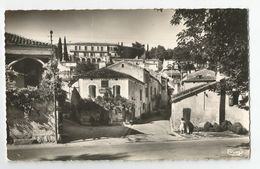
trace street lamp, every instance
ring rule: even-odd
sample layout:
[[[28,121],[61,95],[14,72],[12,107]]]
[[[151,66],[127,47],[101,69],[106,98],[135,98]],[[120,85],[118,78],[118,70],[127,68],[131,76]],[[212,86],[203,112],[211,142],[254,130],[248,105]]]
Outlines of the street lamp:
[[[56,76],[55,69],[52,69],[53,73],[53,75],[54,83],[53,81],[54,87],[54,92],[53,90],[54,94],[53,98],[54,100],[54,112],[55,124],[54,122],[55,128],[55,142],[58,143],[58,129],[57,124],[58,126],[57,118],[57,114],[56,110],[57,112],[56,108],[57,110],[56,105],[56,84],[55,79],[56,81]],[[55,62],[55,60],[53,48],[53,40],[52,38],[53,32],[54,31],[50,30],[50,39],[51,43],[52,57],[52,67]]]

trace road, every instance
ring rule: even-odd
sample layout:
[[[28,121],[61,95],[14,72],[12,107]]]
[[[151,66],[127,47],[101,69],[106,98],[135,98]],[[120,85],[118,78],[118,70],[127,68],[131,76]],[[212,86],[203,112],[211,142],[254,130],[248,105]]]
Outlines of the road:
[[[186,160],[209,159],[235,159],[248,158],[249,154],[249,148],[241,146],[249,142],[248,137],[240,137],[238,138],[217,138],[197,140],[189,140],[161,142],[139,142],[135,143],[111,144],[94,144],[90,145],[86,144],[80,144],[72,145],[74,144],[56,145],[44,145],[36,146],[38,145],[24,146],[12,146],[8,148],[8,158],[11,160],[72,160]]]

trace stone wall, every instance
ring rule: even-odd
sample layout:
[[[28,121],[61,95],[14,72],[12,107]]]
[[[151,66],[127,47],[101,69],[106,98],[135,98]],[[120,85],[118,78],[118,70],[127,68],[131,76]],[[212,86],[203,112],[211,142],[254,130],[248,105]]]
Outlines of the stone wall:
[[[24,142],[20,140],[27,140],[27,143],[38,143],[55,142],[55,128],[54,121],[55,123],[54,116],[54,103],[45,102],[43,103],[37,103],[33,104],[34,110],[27,115],[21,110],[13,106],[8,106],[7,109],[7,123],[9,132],[9,136],[11,137],[14,142]]]

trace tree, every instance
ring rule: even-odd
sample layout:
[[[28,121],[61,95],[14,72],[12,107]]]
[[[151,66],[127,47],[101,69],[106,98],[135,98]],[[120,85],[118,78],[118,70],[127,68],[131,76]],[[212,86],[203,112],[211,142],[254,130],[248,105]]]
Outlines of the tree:
[[[142,44],[138,42],[134,42],[136,43],[132,43],[132,47],[134,48],[133,52],[134,50],[134,55],[140,57],[144,54],[145,50],[145,46]]]
[[[61,38],[59,38],[58,46],[57,51],[57,60],[58,58],[61,62],[62,60],[62,47]]]
[[[228,89],[236,88],[240,90],[248,90],[248,73],[249,69],[248,56],[248,11],[245,9],[195,9],[191,10],[185,9],[176,9],[171,21],[172,25],[182,24],[186,27],[177,35],[178,46],[182,48],[188,48],[193,59],[201,61],[207,60],[210,64],[211,69],[216,70],[216,66],[220,64],[220,70],[229,77],[227,84]]]
[[[96,68],[98,67],[94,64],[90,63],[86,62],[88,63],[78,63],[74,70],[74,74],[77,76],[79,75],[83,75],[88,72],[92,70],[98,69]]]
[[[64,59],[65,61],[69,61],[70,60],[68,54],[66,41],[66,37],[64,37]]]

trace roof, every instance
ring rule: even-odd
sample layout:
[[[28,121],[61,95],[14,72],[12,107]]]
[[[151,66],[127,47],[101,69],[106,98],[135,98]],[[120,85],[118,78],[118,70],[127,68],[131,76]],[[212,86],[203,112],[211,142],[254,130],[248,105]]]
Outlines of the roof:
[[[144,68],[141,67],[137,65],[133,64],[132,63],[125,60],[121,60],[123,61],[120,61],[111,65],[107,66],[107,68],[113,67],[118,64],[123,64],[121,63],[127,64],[134,67],[145,71],[149,73],[149,71]]]
[[[27,38],[25,38],[21,36],[15,34],[9,33],[6,32],[5,35],[5,44],[8,45],[24,46],[37,47],[50,47],[52,46],[48,43],[38,41]]]
[[[78,78],[90,78],[94,79],[105,78],[105,79],[124,78],[132,79],[139,82],[143,84],[144,83],[140,81],[131,76],[124,73],[119,72],[109,69],[105,67],[103,68],[91,71],[79,76]]]
[[[178,93],[174,95],[173,96],[172,101],[171,99],[172,103],[174,103],[178,102],[182,100],[198,94],[199,93],[200,93],[210,88],[218,83],[219,82],[214,81],[216,82],[212,82],[210,83],[204,84],[188,89]]]
[[[211,82],[216,81],[216,76],[214,71],[206,69],[203,69],[198,71],[187,75],[187,79],[183,80],[183,82]]]
[[[111,43],[99,42],[77,42],[73,43],[67,43],[67,45],[90,45],[105,46],[117,46],[119,45],[115,43]]]
[[[179,70],[164,70],[163,73],[170,77],[173,76],[181,76],[181,74]]]

